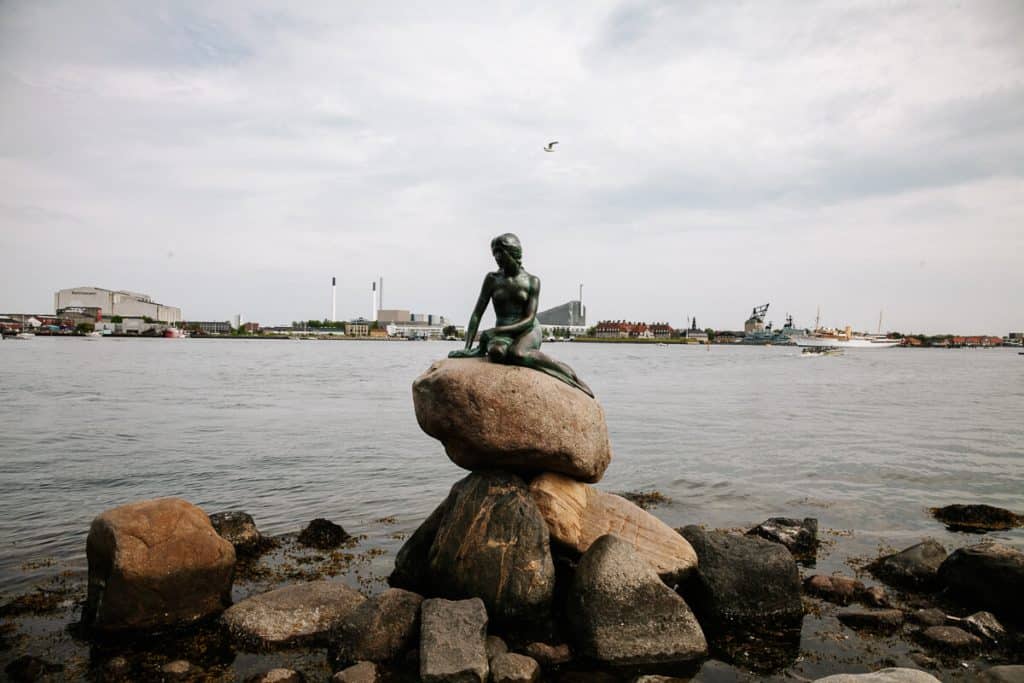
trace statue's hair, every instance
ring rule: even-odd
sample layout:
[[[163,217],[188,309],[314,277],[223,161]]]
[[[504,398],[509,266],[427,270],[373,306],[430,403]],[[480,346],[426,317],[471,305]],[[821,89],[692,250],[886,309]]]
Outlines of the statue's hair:
[[[505,233],[494,238],[491,242],[491,249],[492,251],[499,246],[513,257],[517,263],[521,265],[522,257],[522,247],[519,239],[514,233]]]

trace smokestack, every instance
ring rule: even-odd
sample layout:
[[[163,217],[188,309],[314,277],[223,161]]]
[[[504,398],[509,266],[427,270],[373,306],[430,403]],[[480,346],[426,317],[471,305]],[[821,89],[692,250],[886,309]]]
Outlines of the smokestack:
[[[370,320],[375,321],[377,320],[377,288],[376,290],[377,283],[374,281],[371,286],[371,313]]]
[[[332,277],[332,304],[331,321],[336,323],[336,277]]]
[[[379,278],[379,284],[378,299],[377,306],[378,310],[383,309],[383,278],[381,275]]]

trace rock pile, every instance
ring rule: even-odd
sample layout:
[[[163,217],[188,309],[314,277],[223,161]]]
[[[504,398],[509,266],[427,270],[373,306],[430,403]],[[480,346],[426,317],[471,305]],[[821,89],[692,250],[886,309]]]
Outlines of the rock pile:
[[[515,644],[513,653],[495,652],[491,658],[492,676],[504,680],[530,680],[536,666],[557,666],[571,659],[611,666],[679,666],[701,659],[709,652],[703,628],[688,603],[687,585],[705,602],[711,622],[746,616],[752,621],[785,619],[788,626],[802,617],[798,573],[790,552],[781,545],[751,538],[738,540],[754,548],[742,561],[757,555],[758,573],[745,583],[740,569],[718,592],[693,579],[704,560],[685,537],[627,499],[589,486],[602,478],[612,456],[603,410],[595,399],[541,372],[477,359],[437,361],[413,383],[414,410],[422,430],[441,441],[450,460],[472,473],[453,485],[449,495],[403,545],[388,583],[430,598],[424,603],[420,661],[423,680],[451,680],[457,667],[437,664],[427,650],[428,605],[477,599],[492,628]],[[473,656],[466,655],[460,675],[467,680],[487,679],[473,621]],[[725,604],[736,590],[747,603]],[[773,592],[769,599],[757,593],[767,587]]]

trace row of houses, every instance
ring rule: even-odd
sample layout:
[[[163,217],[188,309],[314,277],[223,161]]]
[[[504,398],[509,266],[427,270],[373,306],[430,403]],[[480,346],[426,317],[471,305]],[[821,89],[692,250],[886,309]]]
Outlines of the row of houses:
[[[700,341],[707,341],[708,335],[706,331],[697,328],[695,318],[688,329],[676,329],[665,322],[648,323],[644,322],[633,322],[621,320],[613,321],[601,321],[593,329],[593,336],[600,338],[611,338],[664,339],[676,337]]]

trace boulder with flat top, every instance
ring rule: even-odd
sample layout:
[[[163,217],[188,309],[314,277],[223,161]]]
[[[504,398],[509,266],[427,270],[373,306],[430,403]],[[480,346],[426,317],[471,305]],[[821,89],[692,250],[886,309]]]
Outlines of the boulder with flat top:
[[[465,359],[447,359],[436,362],[413,383],[413,397],[416,417],[423,430],[443,443],[448,456],[458,466],[471,470],[499,468],[523,473],[558,472],[582,481],[597,482],[603,476],[612,456],[603,409],[597,401],[583,392],[543,372],[523,367],[505,365],[478,358]]]

